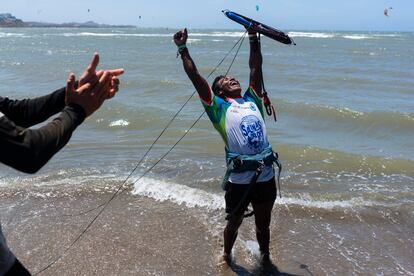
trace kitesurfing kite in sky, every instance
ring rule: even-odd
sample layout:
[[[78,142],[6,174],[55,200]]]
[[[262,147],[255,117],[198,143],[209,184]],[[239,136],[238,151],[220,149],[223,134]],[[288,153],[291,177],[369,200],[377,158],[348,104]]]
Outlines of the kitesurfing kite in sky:
[[[391,7],[387,7],[389,8],[385,8],[384,11],[384,15],[388,17],[389,17],[389,10],[390,10],[394,9]]]
[[[230,19],[242,25],[246,28],[257,32],[277,41],[288,45],[292,44],[296,45],[290,37],[286,34],[281,31],[259,22],[252,19],[231,11],[227,10],[221,11]]]

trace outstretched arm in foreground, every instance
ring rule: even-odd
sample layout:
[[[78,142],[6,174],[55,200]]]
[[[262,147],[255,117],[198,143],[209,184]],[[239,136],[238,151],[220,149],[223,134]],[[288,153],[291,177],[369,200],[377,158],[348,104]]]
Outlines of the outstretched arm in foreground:
[[[0,162],[27,173],[34,173],[47,163],[49,159],[67,143],[76,127],[82,123],[85,118],[90,115],[98,109],[106,99],[113,97],[118,90],[118,80],[110,71],[101,71],[96,74],[98,78],[94,86],[92,82],[87,82],[75,90],[75,77],[72,73],[67,82],[65,99],[66,105],[61,114],[51,122],[37,129],[26,129],[18,126],[11,120],[7,116],[0,113],[0,154]],[[122,74],[122,69],[117,73]]]
[[[51,116],[63,110],[65,106],[66,92],[65,88],[61,88],[50,94],[36,98],[19,100],[13,100],[0,97],[0,111],[10,120],[17,125],[25,128],[33,126],[46,120]],[[95,53],[91,62],[80,78],[79,82],[74,85],[80,87],[88,82],[93,87],[99,80],[96,70],[99,62],[99,55]],[[107,98],[113,97],[117,91],[119,83],[119,81],[117,77],[123,73],[123,69],[110,69],[112,70],[107,70],[111,77],[111,84],[107,92]]]
[[[186,73],[192,82],[200,97],[205,103],[211,103],[212,97],[209,85],[205,79],[200,75],[192,59],[186,46],[187,37],[188,37],[187,29],[186,28],[174,34],[174,41],[177,46],[183,62],[183,66]]]

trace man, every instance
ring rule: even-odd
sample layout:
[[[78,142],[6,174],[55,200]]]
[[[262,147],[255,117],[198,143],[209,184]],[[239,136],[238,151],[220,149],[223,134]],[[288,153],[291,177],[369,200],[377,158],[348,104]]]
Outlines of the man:
[[[225,196],[227,217],[228,221],[224,231],[224,248],[223,259],[229,266],[231,262],[231,252],[238,233],[238,229],[244,219],[244,212],[250,202],[255,213],[256,235],[260,248],[262,265],[271,264],[269,248],[270,233],[269,228],[271,217],[271,213],[276,197],[275,173],[273,167],[273,162],[277,160],[269,144],[263,117],[263,101],[261,75],[262,58],[259,41],[255,32],[249,31],[250,45],[250,57],[249,61],[250,73],[250,86],[242,97],[239,81],[231,76],[219,76],[214,79],[211,89],[207,82],[199,73],[189,53],[186,43],[188,35],[187,28],[174,34],[174,41],[182,58],[184,69],[199,94],[202,103],[213,125],[223,138],[225,144],[227,164],[229,165],[224,184],[226,192]],[[255,165],[249,168],[247,164]]]
[[[91,63],[80,78],[79,82],[75,82],[75,74],[70,74],[66,84],[66,88],[62,88],[48,95],[32,99],[16,100],[0,97],[0,161],[5,164],[25,173],[36,173],[56,153],[69,141],[72,133],[84,120],[98,109],[106,99],[112,98],[118,90],[119,84],[118,76],[123,73],[123,69],[108,70],[95,72],[99,61],[99,55],[95,54]],[[0,275],[30,275],[26,268],[22,265],[8,248],[0,227]],[[29,127],[44,121],[58,112],[62,112],[54,120],[37,129],[29,129]]]

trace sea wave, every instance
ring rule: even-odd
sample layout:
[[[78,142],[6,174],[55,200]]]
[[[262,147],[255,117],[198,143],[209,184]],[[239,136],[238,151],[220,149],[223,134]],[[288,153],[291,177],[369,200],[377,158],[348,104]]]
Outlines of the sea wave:
[[[245,33],[243,32],[213,32],[209,33],[191,33],[191,36],[195,36],[212,37],[240,37]]]
[[[100,37],[172,37],[172,34],[152,33],[101,33],[85,32],[81,32],[79,33],[69,33],[43,34],[46,36],[56,36],[75,37],[79,37],[77,36],[85,37],[89,37],[93,36]]]
[[[98,169],[81,169],[77,168],[60,170],[35,176],[7,176],[0,179],[0,187],[38,187],[48,187],[44,194],[35,195],[41,197],[55,197],[60,189],[64,191],[79,190],[108,193],[114,193],[120,185],[124,187],[133,186],[132,194],[149,197],[159,201],[168,201],[191,208],[197,207],[209,210],[219,210],[225,207],[223,194],[220,189],[206,190],[188,186],[179,180],[175,182],[164,178],[144,177],[140,179],[136,177],[131,178],[125,183],[127,173],[114,169],[113,171],[105,172]],[[330,210],[335,208],[344,209],[360,208],[380,206],[393,208],[405,204],[413,205],[412,189],[397,188],[386,184],[382,185],[372,185],[368,188],[367,184],[355,185],[343,191],[327,192],[324,188],[324,192],[313,192],[307,188],[307,192],[297,190],[294,184],[284,177],[284,183],[283,197],[277,200],[276,204],[284,206],[300,206],[304,207]],[[301,183],[302,189],[309,184]],[[51,187],[60,187],[56,192]],[[354,190],[362,187],[360,192]],[[337,179],[338,184],[341,179]],[[39,189],[34,191],[38,193]]]
[[[331,33],[312,32],[288,32],[288,35],[292,37],[300,37],[317,38],[331,38],[335,37],[335,34]]]
[[[326,39],[333,38],[341,38],[355,40],[374,39],[378,39],[388,37],[388,38],[393,37],[399,37],[402,35],[400,34],[379,34],[363,33],[349,34],[338,32],[333,33],[332,31],[331,33],[325,32],[307,32],[291,31],[293,32],[288,32],[288,35],[292,37],[318,38]]]
[[[363,35],[358,34],[356,35],[346,35],[342,36],[343,38],[356,40],[369,39],[374,38],[373,36]]]
[[[121,119],[119,120],[118,120],[110,122],[109,127],[124,127],[129,125],[130,123],[126,120]]]
[[[6,37],[8,38],[11,37],[24,38],[31,37],[24,34],[18,33],[10,33],[0,32],[0,38],[4,38]]]
[[[98,37],[172,37],[174,33],[113,33],[85,32],[69,32],[71,33],[65,32],[67,33],[52,33],[44,34],[44,36],[56,36],[75,37],[79,36],[86,37],[90,36],[91,37],[95,36]],[[242,36],[245,32],[212,32],[208,33],[208,32],[203,33],[198,32],[194,33],[191,33],[191,37],[238,37]]]
[[[186,185],[148,178],[144,178],[136,183],[135,182],[133,193],[137,195],[146,196],[161,201],[168,200],[178,204],[182,204],[188,207],[201,207],[213,210],[224,209],[224,200],[223,196],[187,186]]]
[[[370,111],[372,112],[354,110],[346,107],[339,107],[324,105],[305,103],[288,103],[279,101],[279,108],[285,112],[287,112],[293,116],[299,116],[303,118],[324,119],[334,121],[335,123],[347,121],[349,123],[353,123],[360,126],[362,125],[369,126],[375,125],[378,126],[386,126],[400,129],[404,131],[414,128],[414,113],[383,111]]]
[[[180,184],[167,181],[150,178],[144,178],[137,182],[134,186],[133,194],[142,196],[146,196],[161,201],[168,201],[191,208],[196,207],[205,208],[209,210],[219,210],[225,207],[223,194],[210,192]],[[398,206],[398,203],[389,203],[371,200],[368,200],[364,197],[355,197],[350,199],[324,200],[317,200],[310,198],[305,198],[301,195],[299,198],[286,195],[276,201],[276,205],[289,206],[301,206],[309,208],[313,208],[330,210],[337,208],[344,209],[361,208],[375,206],[393,207]]]

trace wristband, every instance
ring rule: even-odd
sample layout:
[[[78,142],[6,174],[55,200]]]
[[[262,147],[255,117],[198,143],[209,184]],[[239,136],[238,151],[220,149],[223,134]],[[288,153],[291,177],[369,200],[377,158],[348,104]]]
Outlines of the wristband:
[[[184,44],[177,46],[178,48],[176,58],[178,58],[178,57],[182,52],[183,50],[187,48],[186,44]]]

